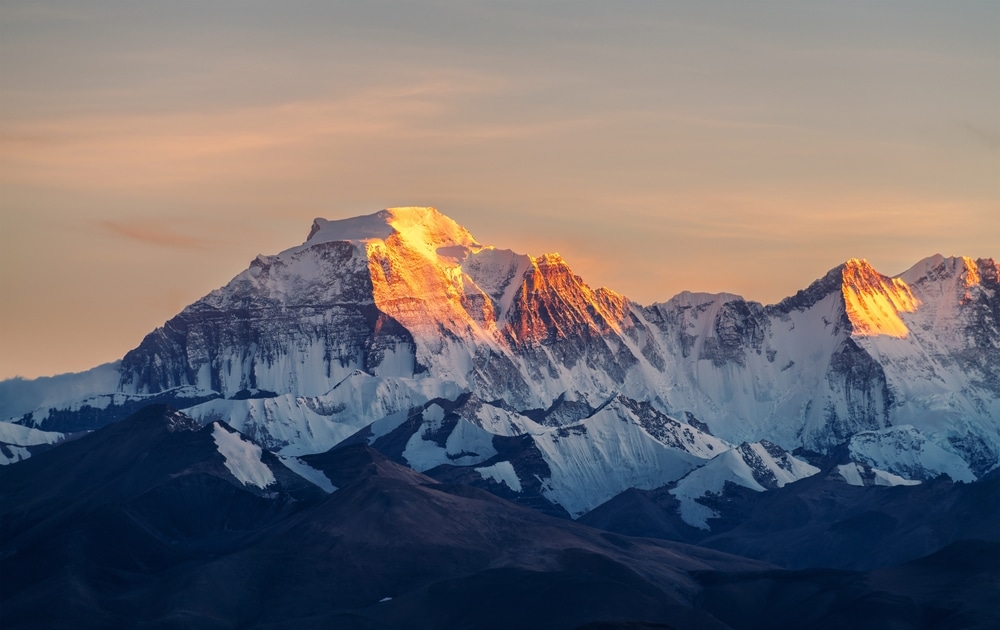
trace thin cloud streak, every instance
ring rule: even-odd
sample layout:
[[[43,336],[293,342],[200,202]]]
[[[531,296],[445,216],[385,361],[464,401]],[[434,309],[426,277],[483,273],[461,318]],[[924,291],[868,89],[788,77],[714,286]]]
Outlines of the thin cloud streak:
[[[148,223],[104,221],[99,224],[113,234],[146,244],[167,247],[185,249],[201,249],[212,245],[213,241],[183,233],[162,226]]]
[[[980,125],[969,123],[965,123],[963,126],[965,130],[972,139],[976,141],[979,146],[991,153],[1000,153],[1000,131]]]
[[[210,180],[267,169],[273,175],[292,174],[301,167],[301,155],[288,156],[311,146],[380,141],[419,141],[431,139],[464,142],[547,133],[579,122],[490,125],[460,124],[449,129],[442,124],[459,109],[458,100],[485,95],[498,88],[487,80],[466,77],[459,80],[423,82],[405,86],[361,91],[346,98],[201,113],[90,116],[12,122],[0,131],[0,161],[6,182],[68,186],[92,189],[166,186],[194,180]],[[281,160],[270,157],[281,152]]]

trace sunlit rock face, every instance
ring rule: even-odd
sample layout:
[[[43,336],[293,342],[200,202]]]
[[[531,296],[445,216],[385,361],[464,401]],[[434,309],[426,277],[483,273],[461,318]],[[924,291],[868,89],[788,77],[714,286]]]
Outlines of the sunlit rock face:
[[[611,333],[621,333],[629,311],[627,299],[603,287],[593,291],[579,276],[574,274],[565,261],[557,254],[548,254],[532,260],[514,297],[505,322],[504,331],[512,342],[521,345],[539,345],[572,338],[587,340]]]
[[[855,335],[864,336],[885,335],[895,337],[906,337],[909,331],[906,325],[900,317],[900,313],[916,311],[918,303],[906,282],[898,278],[890,278],[880,274],[865,260],[851,259],[843,267],[843,282],[842,289],[846,312]]]
[[[932,256],[897,277],[884,276],[864,260],[850,259],[787,300],[767,306],[729,294],[682,293],[665,302],[643,307],[608,289],[590,287],[557,253],[532,256],[481,244],[469,231],[432,208],[392,208],[367,216],[335,221],[316,219],[305,243],[272,256],[260,256],[227,285],[203,297],[151,334],[116,367],[119,383],[60,406],[18,410],[18,421],[47,430],[89,429],[103,422],[100,411],[167,396],[201,421],[223,420],[270,448],[296,455],[325,449],[373,422],[399,418],[431,401],[471,394],[495,414],[519,413],[549,431],[600,417],[602,430],[629,424],[635,453],[659,453],[641,437],[659,441],[658,432],[620,412],[613,423],[607,414],[622,397],[642,405],[643,414],[659,414],[732,444],[768,441],[788,451],[800,447],[826,452],[860,433],[876,433],[904,425],[937,447],[966,462],[977,477],[996,467],[1000,450],[1000,277],[995,261]],[[611,470],[614,450],[573,433],[562,436],[552,433],[551,467],[575,448],[564,470]],[[908,459],[871,450],[868,465],[895,475],[894,463]],[[480,408],[454,412],[475,427],[485,422]],[[456,442],[445,453],[474,452]],[[63,428],[45,425],[56,417]]]
[[[423,358],[440,350],[435,338],[442,334],[460,338],[481,337],[483,332],[477,318],[489,327],[488,317],[473,318],[466,309],[463,298],[466,292],[462,263],[470,253],[482,249],[469,232],[432,208],[401,208],[384,211],[384,220],[392,232],[383,238],[370,238],[363,241],[373,292],[373,299],[379,310],[391,316],[421,338],[418,357]]]

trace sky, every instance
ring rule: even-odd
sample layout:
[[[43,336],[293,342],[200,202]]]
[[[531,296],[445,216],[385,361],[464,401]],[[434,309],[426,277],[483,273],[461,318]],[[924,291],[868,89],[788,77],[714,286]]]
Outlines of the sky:
[[[778,302],[851,257],[864,258],[890,276],[933,254],[1000,257],[1000,2],[852,1],[478,1],[88,1],[0,0],[0,379],[78,371],[119,358],[183,307],[229,281],[259,253],[272,254],[305,241],[313,217],[344,218],[395,206],[434,206],[469,229],[480,242],[535,255],[558,251],[589,284],[611,288],[642,304],[666,300],[682,290],[734,292],[765,303]]]

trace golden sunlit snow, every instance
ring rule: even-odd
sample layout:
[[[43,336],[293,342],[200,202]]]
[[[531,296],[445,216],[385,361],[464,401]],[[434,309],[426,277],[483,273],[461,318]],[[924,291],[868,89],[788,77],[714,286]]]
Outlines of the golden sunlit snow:
[[[864,336],[884,335],[901,338],[906,337],[910,332],[900,316],[901,312],[916,312],[919,302],[908,285],[902,280],[881,275],[865,260],[851,259],[844,265],[842,290],[846,310],[855,335]]]

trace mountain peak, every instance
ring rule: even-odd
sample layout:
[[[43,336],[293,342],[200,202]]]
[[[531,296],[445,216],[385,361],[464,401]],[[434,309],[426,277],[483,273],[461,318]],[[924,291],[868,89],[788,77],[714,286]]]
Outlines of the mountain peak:
[[[374,214],[337,220],[329,220],[321,218],[315,219],[306,242],[314,245],[320,243],[338,241],[361,241],[371,239],[383,240],[392,235],[393,229],[386,220],[388,211],[384,210]]]
[[[912,285],[929,280],[937,280],[954,277],[960,275],[966,289],[981,284],[982,276],[978,262],[969,257],[964,256],[956,257],[946,257],[939,254],[935,254],[920,261],[897,277]],[[993,262],[991,261],[978,261],[982,262]]]
[[[433,207],[399,207],[385,209],[373,214],[337,220],[315,218],[306,245],[340,241],[365,242],[386,241],[394,237],[414,247],[432,250],[455,247],[477,250],[483,248],[465,228]]]
[[[870,336],[885,335],[895,337],[906,337],[910,332],[900,317],[900,312],[915,312],[919,302],[906,282],[899,278],[890,278],[879,273],[866,260],[853,258],[845,263],[842,268],[842,292],[846,310],[854,334],[860,336]]]
[[[558,252],[554,252],[550,253],[545,253],[535,258],[536,265],[566,265],[565,261]]]

